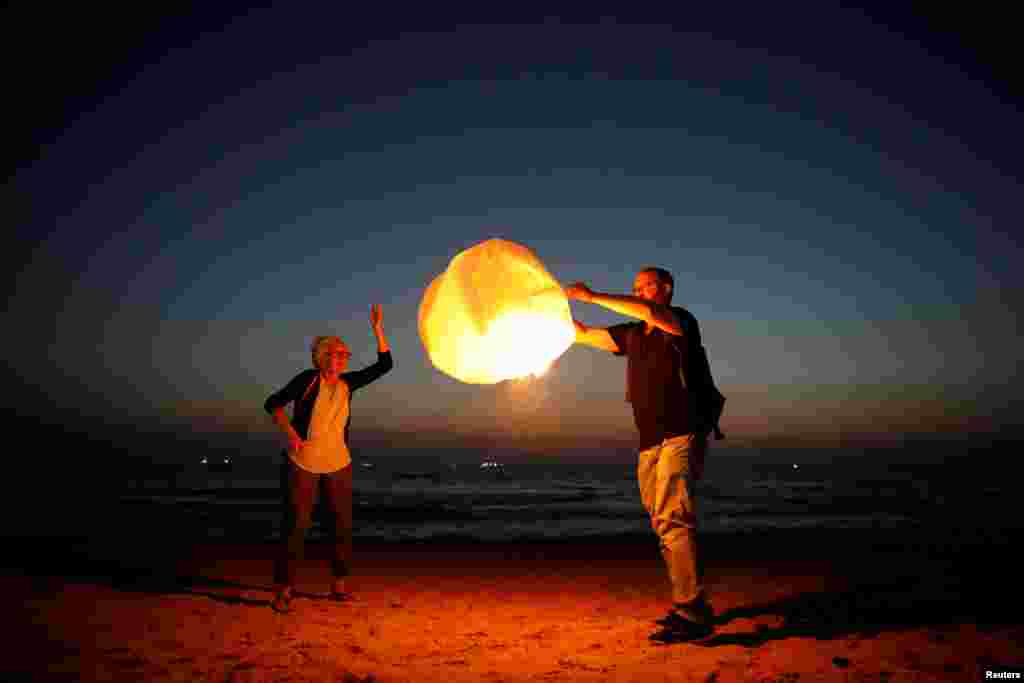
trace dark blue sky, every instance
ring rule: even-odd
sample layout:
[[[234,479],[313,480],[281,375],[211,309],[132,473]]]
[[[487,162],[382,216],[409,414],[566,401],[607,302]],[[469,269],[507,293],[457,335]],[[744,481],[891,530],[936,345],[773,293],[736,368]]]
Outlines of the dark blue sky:
[[[725,428],[739,439],[972,430],[1005,431],[1019,422],[1020,250],[1011,237],[1020,190],[1019,82],[1003,60],[1010,50],[1000,17],[832,8],[789,14],[737,5],[685,16],[476,16],[312,9],[291,4],[262,10],[192,9],[177,15],[78,13],[56,22],[39,10],[9,10],[16,62],[25,65],[13,88],[25,123],[12,137],[20,162],[8,185],[15,199],[14,274],[4,328],[17,331],[8,360],[26,391],[22,409],[116,424],[161,425],[182,431],[263,434],[270,430],[260,408],[264,396],[307,365],[312,335],[339,332],[353,348],[357,367],[374,359],[368,305],[380,301],[397,362],[394,372],[356,398],[354,427],[365,435],[413,431],[423,440],[506,433],[509,439],[568,445],[629,438],[632,426],[623,391],[622,360],[573,347],[544,379],[529,386],[476,387],[458,384],[431,368],[416,333],[416,309],[423,289],[459,250],[494,236],[531,246],[561,282],[584,280],[600,291],[626,292],[637,268],[660,264],[676,274],[676,300],[699,318],[716,375],[730,400]],[[601,309],[573,303],[575,317],[599,325],[619,320]]]

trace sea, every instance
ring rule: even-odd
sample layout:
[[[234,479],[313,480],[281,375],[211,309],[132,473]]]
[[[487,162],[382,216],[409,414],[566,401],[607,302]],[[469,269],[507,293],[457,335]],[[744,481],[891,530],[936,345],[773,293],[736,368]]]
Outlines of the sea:
[[[696,495],[699,524],[704,534],[756,533],[783,530],[885,530],[909,537],[926,530],[964,536],[1020,532],[1018,480],[1008,474],[1008,454],[988,448],[960,446],[761,449],[712,447]],[[556,453],[504,458],[487,451],[453,454],[363,449],[354,453],[353,538],[386,542],[443,540],[485,542],[540,541],[651,536],[650,524],[639,498],[635,458],[602,459],[602,453],[561,455]],[[259,542],[280,539],[282,514],[280,460],[217,454],[195,453],[183,462],[135,466],[102,491],[103,500],[66,521],[61,532],[98,524],[162,530],[199,540]],[[330,528],[319,504],[310,537],[324,536]]]

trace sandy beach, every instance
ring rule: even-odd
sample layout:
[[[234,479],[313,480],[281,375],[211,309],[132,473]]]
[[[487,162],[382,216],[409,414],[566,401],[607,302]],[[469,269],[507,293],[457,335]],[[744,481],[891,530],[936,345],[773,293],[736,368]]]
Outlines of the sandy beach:
[[[716,612],[716,634],[698,643],[655,645],[646,639],[667,607],[668,584],[653,541],[535,543],[526,545],[357,544],[350,603],[335,603],[325,598],[329,578],[323,545],[310,545],[292,614],[280,615],[269,609],[272,544],[205,544],[174,550],[179,559],[149,564],[59,554],[49,542],[22,543],[22,566],[2,570],[8,594],[18,596],[9,615],[7,656],[0,663],[0,680],[9,681],[729,681],[972,681],[990,663],[1024,665],[1024,621],[1011,571],[981,564],[962,548],[925,548],[833,533],[707,539],[707,579]]]

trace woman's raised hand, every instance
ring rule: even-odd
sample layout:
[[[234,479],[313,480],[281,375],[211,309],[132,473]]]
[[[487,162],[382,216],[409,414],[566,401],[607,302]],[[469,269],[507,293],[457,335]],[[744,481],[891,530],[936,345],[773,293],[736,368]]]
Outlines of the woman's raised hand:
[[[371,323],[373,332],[377,340],[379,353],[385,353],[390,351],[390,347],[386,339],[383,328],[383,316],[380,304],[371,304]]]

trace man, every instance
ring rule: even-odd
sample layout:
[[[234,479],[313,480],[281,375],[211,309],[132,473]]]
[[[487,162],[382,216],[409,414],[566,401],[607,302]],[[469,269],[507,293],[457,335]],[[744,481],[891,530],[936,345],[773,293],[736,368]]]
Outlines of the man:
[[[597,293],[581,282],[565,288],[568,298],[597,305],[639,320],[606,328],[589,327],[575,320],[577,342],[627,357],[627,395],[640,436],[638,478],[642,501],[656,532],[672,586],[673,605],[666,616],[656,622],[662,628],[649,637],[657,643],[679,642],[706,637],[713,632],[713,615],[702,584],[702,570],[698,552],[694,484],[701,478],[709,432],[717,427],[717,412],[713,397],[719,396],[712,382],[695,317],[683,308],[670,306],[675,281],[667,270],[652,267],[641,270],[635,277],[632,296]]]

